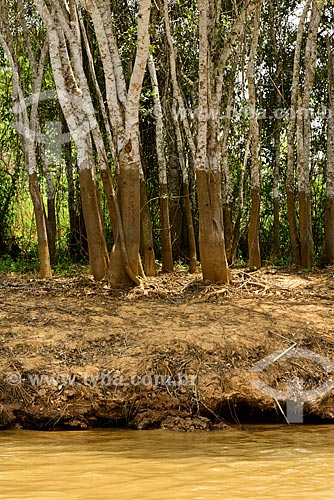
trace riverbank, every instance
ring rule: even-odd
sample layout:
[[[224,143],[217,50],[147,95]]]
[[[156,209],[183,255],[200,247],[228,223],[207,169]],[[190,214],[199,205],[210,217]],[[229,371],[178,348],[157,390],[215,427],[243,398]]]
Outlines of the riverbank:
[[[232,286],[208,285],[201,280],[200,274],[192,275],[182,272],[150,278],[142,288],[112,289],[107,282],[96,283],[87,276],[59,278],[49,281],[7,275],[0,278],[0,428],[20,427],[34,429],[81,429],[99,427],[163,428],[188,431],[222,428],[230,424],[263,423],[285,423],[287,416],[286,399],[292,399],[296,390],[303,399],[303,417],[306,422],[334,422],[334,393],[330,380],[334,358],[334,268],[312,273],[291,273],[268,268],[252,273],[234,269]]]

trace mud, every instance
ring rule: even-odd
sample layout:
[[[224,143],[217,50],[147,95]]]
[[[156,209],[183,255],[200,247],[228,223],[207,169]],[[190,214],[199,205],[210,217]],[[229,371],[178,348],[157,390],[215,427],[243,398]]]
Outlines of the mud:
[[[293,388],[299,387],[308,400],[303,403],[303,418],[305,422],[334,422],[334,392],[331,381],[334,358],[334,268],[312,273],[289,273],[270,268],[253,273],[237,270],[233,271],[233,285],[213,286],[202,281],[199,274],[192,275],[182,272],[150,278],[140,288],[112,288],[108,282],[96,283],[87,275],[72,277],[57,277],[51,281],[7,275],[0,278],[0,428],[69,429],[127,426],[138,429],[161,428],[184,431],[208,430],[249,423],[276,423],[288,422],[286,399],[293,400]],[[257,369],[257,363],[274,353],[272,361]]]

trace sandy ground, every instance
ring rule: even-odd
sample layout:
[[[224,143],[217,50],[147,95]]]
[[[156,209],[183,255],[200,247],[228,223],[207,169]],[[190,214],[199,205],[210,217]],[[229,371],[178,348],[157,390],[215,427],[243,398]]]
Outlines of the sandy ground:
[[[293,421],[291,410],[294,404],[303,411],[303,420],[309,422],[332,422],[334,418],[334,392],[331,380],[334,370],[334,268],[312,273],[291,273],[268,268],[252,273],[234,269],[232,286],[210,285],[201,280],[200,274],[192,275],[182,272],[150,278],[142,287],[112,289],[108,282],[96,283],[88,276],[56,278],[49,282],[9,275],[0,277],[0,428],[17,427],[44,429],[69,429],[108,426],[129,426],[140,429],[161,427],[178,430],[200,430],[223,427],[227,424]]]

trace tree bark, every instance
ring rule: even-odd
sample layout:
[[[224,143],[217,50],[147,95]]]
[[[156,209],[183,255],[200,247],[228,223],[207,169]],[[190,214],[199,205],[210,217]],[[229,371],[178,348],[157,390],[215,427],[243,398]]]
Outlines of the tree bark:
[[[334,264],[334,53],[333,42],[331,43],[328,37],[328,69],[329,91],[328,119],[327,140],[327,155],[326,174],[327,178],[326,187],[325,227],[325,262],[330,265]]]
[[[38,115],[38,100],[32,100],[30,116],[28,115],[27,104],[24,91],[25,83],[21,76],[17,56],[14,49],[14,44],[12,31],[9,22],[8,5],[2,0],[0,2],[1,11],[0,24],[0,43],[7,56],[11,66],[13,74],[13,112],[15,119],[15,124],[21,140],[25,161],[25,167],[28,173],[29,179],[29,188],[33,204],[36,223],[40,269],[39,274],[42,279],[48,279],[52,278],[52,274],[47,232],[45,211],[38,182],[36,167],[36,157],[35,140],[36,132],[39,128]],[[44,71],[44,66],[48,48],[45,42],[41,48],[39,61],[34,54],[27,30],[27,26],[23,23],[23,30],[26,41],[27,50],[30,56],[30,66],[33,77],[31,92],[36,96],[41,90]]]
[[[199,245],[203,279],[208,281],[229,283],[230,275],[226,256],[223,221],[221,187],[221,172],[219,163],[209,165],[208,156],[215,157],[214,152],[208,153],[209,88],[208,81],[209,77],[208,58],[209,54],[208,39],[208,12],[209,8],[208,1],[204,0],[199,6],[199,110],[197,151],[196,170],[199,216]],[[218,148],[216,144],[210,146]]]
[[[35,4],[47,28],[51,63],[55,83],[61,107],[72,137],[76,145],[82,206],[88,242],[90,270],[96,279],[101,279],[106,275],[108,267],[108,256],[101,213],[100,200],[96,184],[94,162],[91,137],[91,131],[97,128],[94,110],[87,82],[82,64],[82,56],[80,26],[75,5],[70,1],[70,22],[64,16],[65,9],[60,2],[51,1],[49,9],[44,0],[35,0]]]
[[[44,206],[40,192],[37,175],[35,172],[29,175],[29,188],[33,204],[35,217],[38,240],[38,250],[40,266],[40,277],[44,279],[48,279],[52,277],[51,265],[50,264],[50,259],[46,221]]]
[[[156,274],[155,258],[154,245],[153,239],[151,217],[150,219],[149,203],[147,198],[146,185],[143,173],[140,184],[141,196],[140,194],[141,206],[141,245],[140,243],[141,250],[141,254],[143,258],[145,272],[147,276],[155,276]]]
[[[314,245],[312,233],[311,198],[310,197],[310,152],[311,130],[310,99],[315,77],[317,57],[317,37],[324,0],[320,0],[313,3],[305,49],[304,63],[305,69],[305,74],[303,87],[299,89],[297,104],[298,104],[297,117],[297,161],[300,228],[301,258],[301,266],[306,269],[312,268],[314,264]]]
[[[259,40],[261,7],[261,2],[254,14],[255,17],[247,73],[248,82],[250,121],[252,164],[251,165],[251,195],[252,197],[251,214],[248,232],[249,268],[255,268],[259,269],[261,266],[261,258],[259,238],[260,210],[260,176],[259,153],[259,128],[256,113],[256,94],[254,72],[255,59]]]
[[[182,176],[182,190],[184,202],[186,219],[189,248],[189,273],[194,273],[197,269],[197,257],[196,242],[192,210],[192,206],[189,189],[189,177],[185,159],[185,155],[182,138],[181,128],[174,104],[173,103],[172,111],[178,155]]]
[[[220,141],[221,143],[220,152],[221,156],[223,180],[222,186],[223,206],[223,217],[224,227],[225,243],[227,258],[229,265],[232,264],[233,229],[233,219],[232,215],[233,205],[233,184],[228,153],[228,143],[230,134],[232,114],[232,107],[234,94],[236,70],[239,58],[239,54],[236,54],[233,59],[229,84],[228,91],[223,129],[219,136],[223,136]]]
[[[243,161],[243,164],[241,168],[240,178],[239,185],[239,190],[238,203],[237,214],[235,222],[233,234],[232,251],[232,263],[234,263],[237,258],[237,255],[240,237],[241,227],[241,221],[242,215],[244,208],[244,198],[245,182],[247,166],[250,149],[250,134],[246,143]]]
[[[173,259],[171,235],[171,229],[169,211],[169,197],[167,175],[167,167],[164,149],[163,126],[163,114],[160,99],[160,95],[155,65],[153,57],[150,53],[148,61],[148,67],[151,79],[151,83],[153,91],[154,109],[156,124],[156,147],[158,160],[159,172],[160,198],[161,230],[162,265],[162,272],[173,272]]]
[[[281,80],[283,65],[281,50],[278,46],[275,21],[275,10],[273,0],[269,1],[270,30],[275,62],[275,74],[274,78],[275,94],[275,107],[279,115],[276,116],[274,122],[274,156],[273,179],[273,208],[274,212],[273,235],[273,257],[276,259],[280,258],[280,204],[279,190],[280,184],[280,170],[281,148],[281,137],[282,119],[280,115],[282,107]]]
[[[301,263],[301,257],[300,242],[296,214],[295,189],[295,139],[296,119],[298,99],[298,86],[300,75],[301,54],[303,38],[304,28],[311,1],[312,0],[306,0],[298,25],[295,49],[291,92],[290,115],[287,133],[287,174],[286,183],[287,205],[288,220],[293,259],[294,264],[299,267]]]

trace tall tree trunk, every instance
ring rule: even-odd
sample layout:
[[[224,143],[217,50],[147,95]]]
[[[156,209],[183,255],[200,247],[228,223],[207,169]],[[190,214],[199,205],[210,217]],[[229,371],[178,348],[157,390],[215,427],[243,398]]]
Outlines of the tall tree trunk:
[[[150,53],[148,61],[148,66],[151,79],[151,83],[153,91],[154,107],[156,123],[156,147],[158,160],[159,172],[160,198],[161,228],[162,265],[162,272],[173,272],[173,261],[171,233],[169,210],[169,196],[167,178],[167,170],[166,159],[164,149],[163,126],[163,114],[160,99],[160,95],[155,65],[153,57]]]
[[[281,146],[281,135],[282,119],[280,115],[276,115],[274,122],[274,155],[273,178],[273,208],[274,212],[273,235],[273,255],[277,260],[280,256],[280,198],[279,200],[280,172]],[[269,5],[270,27],[270,31],[276,67],[275,68],[274,84],[275,88],[275,108],[279,114],[281,111],[282,106],[281,79],[283,66],[281,50],[278,45],[276,33],[276,20],[274,2],[270,0]]]
[[[8,5],[2,0],[0,2],[1,11],[0,24],[0,43],[7,56],[13,72],[13,112],[15,119],[15,124],[21,140],[25,161],[25,167],[28,173],[29,179],[29,188],[34,209],[36,223],[40,269],[40,278],[45,279],[52,278],[48,241],[45,210],[40,191],[36,169],[36,161],[35,138],[36,132],[39,128],[38,115],[38,100],[32,100],[30,116],[28,115],[27,104],[24,92],[25,81],[21,79],[20,68],[14,48],[13,34],[9,22]],[[27,27],[24,23],[23,30],[26,41],[27,48],[30,58],[30,68],[33,76],[32,91],[34,95],[38,94],[41,90],[44,71],[44,66],[47,53],[47,46],[45,42],[41,48],[39,61],[35,58],[27,31]]]
[[[89,145],[88,143],[86,148],[83,144],[77,149],[80,187],[81,198],[83,213],[88,242],[88,248],[90,271],[96,280],[100,280],[106,275],[108,267],[109,261],[105,238],[99,195],[94,172],[92,165],[93,160]]]
[[[327,157],[326,174],[327,178],[326,187],[326,198],[325,221],[325,262],[330,265],[334,264],[334,51],[333,44],[330,43],[330,39],[328,37],[328,69],[329,91],[329,104],[328,108],[329,112],[328,117],[327,148]]]
[[[304,163],[304,124],[303,115],[305,111],[302,106],[302,100],[300,95],[298,101],[298,107],[301,112],[297,114],[296,126],[297,144],[297,163],[298,185],[299,213],[300,234],[301,266],[305,269],[310,269],[313,265],[314,257],[314,253],[312,231],[311,208],[309,178],[309,165]],[[306,112],[308,114],[308,108]]]
[[[76,145],[82,206],[87,234],[89,255],[90,270],[96,279],[101,279],[106,275],[108,267],[108,255],[104,232],[99,195],[96,184],[91,135],[91,131],[97,128],[92,101],[90,95],[82,64],[82,57],[80,27],[75,5],[70,2],[70,25],[65,17],[63,7],[60,2],[51,2],[50,10],[44,0],[33,0],[47,28],[50,56],[54,79],[61,107],[72,137]],[[70,44],[66,42],[65,33],[67,38]],[[69,44],[72,48],[69,54]]]
[[[138,17],[137,51],[126,99],[124,126],[124,139],[118,142],[119,179],[118,185],[119,193],[119,203],[125,239],[128,265],[132,275],[138,276],[141,268],[139,249],[140,251],[140,175],[141,163],[139,143],[139,103],[142,85],[149,52],[149,25],[151,6],[151,0],[141,0],[139,4]],[[116,246],[121,243],[117,240],[112,251],[109,270],[113,284],[126,284],[134,281],[126,271],[124,260],[114,259],[115,255],[119,255],[120,251]]]
[[[183,258],[185,254],[185,243],[183,239],[184,217],[182,202],[182,189],[181,164],[185,156],[184,144],[181,138],[181,149],[179,146],[177,136],[177,126],[174,117],[174,111],[173,104],[175,101],[172,97],[172,102],[168,101],[167,97],[169,93],[164,88],[164,96],[162,99],[166,128],[166,137],[168,161],[168,184],[170,196],[169,204],[170,214],[171,232],[173,256],[174,260],[179,260]],[[180,123],[178,125],[180,130]]]
[[[256,113],[256,94],[254,74],[254,70],[255,60],[258,44],[260,28],[261,2],[254,14],[255,18],[247,73],[248,81],[250,120],[251,144],[252,159],[251,168],[251,195],[252,199],[251,210],[251,214],[248,232],[249,268],[257,268],[261,268],[261,259],[259,239],[260,209],[260,176],[259,153],[259,128]]]
[[[286,183],[287,207],[289,230],[293,257],[293,261],[296,266],[300,266],[301,260],[300,242],[296,214],[295,191],[295,140],[296,118],[298,103],[298,88],[301,59],[301,54],[305,22],[311,4],[311,0],[306,0],[299,22],[295,47],[293,71],[291,91],[290,115],[287,133],[287,174]]]
[[[44,279],[48,279],[52,277],[52,273],[50,263],[50,259],[46,221],[45,212],[38,182],[37,174],[34,172],[29,175],[29,188],[34,209],[38,241],[38,250],[40,266],[40,277]]]
[[[186,168],[185,155],[183,145],[181,129],[175,107],[176,101],[174,101],[172,111],[175,130],[177,148],[182,176],[182,190],[184,202],[186,219],[189,248],[189,273],[194,273],[197,269],[197,256],[195,232],[194,227],[192,211],[192,207],[189,189],[189,177],[187,167]]]
[[[143,173],[141,177],[140,187],[141,195],[140,193],[141,215],[141,253],[143,257],[144,266],[145,272],[147,276],[156,276],[155,256],[152,228],[152,225],[149,208],[149,204],[147,196],[145,179]]]
[[[40,149],[40,154],[41,168],[42,172],[47,184],[47,211],[46,222],[48,238],[49,251],[51,263],[55,263],[56,253],[56,238],[57,226],[56,219],[55,196],[55,185],[53,177],[49,167],[44,146],[42,143]]]
[[[232,111],[232,106],[234,94],[235,80],[237,66],[239,58],[239,54],[234,56],[232,65],[226,105],[225,116],[223,127],[221,142],[221,156],[223,180],[222,186],[223,206],[223,220],[224,226],[225,244],[228,263],[232,265],[233,228],[233,220],[232,216],[233,202],[233,185],[228,153],[228,142],[230,134]]]
[[[72,155],[72,145],[71,140],[63,144],[63,153],[65,164],[65,170],[67,182],[67,201],[69,217],[69,224],[70,224],[68,241],[70,254],[73,259],[74,256],[77,260],[81,257],[86,257],[88,254],[87,238],[84,220],[82,212],[82,208],[79,188],[77,185],[77,181],[74,180],[74,175],[73,162],[75,161]],[[69,130],[65,119],[62,114],[62,134],[69,134]]]
[[[204,280],[229,283],[230,277],[226,256],[223,221],[221,187],[221,172],[219,163],[209,165],[208,158],[208,131],[209,109],[209,89],[208,80],[209,76],[208,59],[209,52],[208,43],[208,13],[209,9],[208,0],[203,0],[199,5],[199,108],[197,154],[196,169],[199,215],[199,239],[201,266]],[[210,156],[214,156],[214,151],[210,151]],[[215,147],[218,151],[218,143]]]
[[[324,0],[320,0],[313,3],[308,33],[305,50],[304,64],[305,68],[305,76],[303,87],[298,96],[297,127],[297,159],[300,226],[301,260],[302,267],[308,269],[312,268],[314,264],[314,246],[312,232],[311,201],[310,196],[310,167],[309,169],[310,157],[311,126],[310,107],[310,97],[314,82],[315,76],[317,56],[317,37]]]
[[[168,10],[169,0],[163,0],[164,4],[164,21],[167,41],[168,45],[169,53],[169,59],[171,75],[171,79],[173,88],[173,95],[177,102],[179,109],[181,119],[184,129],[193,161],[195,161],[196,157],[196,148],[194,138],[190,125],[186,106],[179,84],[177,76],[177,72],[176,65],[177,67],[176,56],[176,50],[173,42],[171,30],[169,14]]]
[[[244,208],[244,198],[245,182],[247,166],[248,159],[250,151],[250,133],[246,143],[243,161],[240,174],[239,189],[238,203],[237,214],[235,222],[233,234],[232,251],[232,263],[234,263],[237,258],[237,255],[240,237],[241,227],[241,221],[242,215]]]
[[[276,259],[280,257],[280,202],[279,195],[280,173],[280,166],[281,136],[281,120],[276,118],[275,122],[274,143],[274,161],[273,184],[273,198],[274,220],[273,250],[273,254]]]

